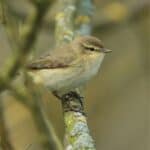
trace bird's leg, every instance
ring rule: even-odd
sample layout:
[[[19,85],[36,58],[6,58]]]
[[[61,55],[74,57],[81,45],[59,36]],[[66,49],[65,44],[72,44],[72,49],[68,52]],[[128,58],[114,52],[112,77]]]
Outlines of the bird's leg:
[[[69,93],[65,94],[64,94],[62,98],[64,99],[68,99],[72,100],[73,98],[78,99],[80,103],[82,108],[84,108],[83,101],[84,97],[82,95],[81,97],[78,91],[71,91]]]
[[[83,100],[82,102],[83,97],[80,96],[79,93],[78,93],[75,91],[70,91],[70,92],[63,95],[62,98],[62,102],[65,109],[64,109],[66,112],[69,111],[79,112],[85,115],[84,111],[82,110],[84,109],[83,106]]]
[[[82,104],[81,105],[83,108],[84,110],[84,98],[83,93],[84,87],[82,86],[78,87],[80,88],[75,89],[77,97],[76,98],[80,100],[78,101]],[[82,97],[81,95],[82,92]]]
[[[59,99],[61,99],[61,97],[58,93],[57,91],[53,91],[53,93],[52,91],[53,95]]]
[[[75,91],[71,91],[67,93],[62,95],[61,97],[57,92],[53,92],[53,93],[56,97],[62,101],[62,105],[63,104],[65,109],[64,110],[65,112],[70,111],[80,112],[83,113],[84,106],[83,103],[83,98],[84,97],[80,96],[79,92]]]
[[[84,106],[83,103],[83,101],[84,97],[82,96],[80,96],[79,91],[75,90],[77,91],[71,91],[68,93],[64,94],[61,96],[59,95],[57,91],[54,91],[52,92],[54,96],[58,98],[59,99],[70,99],[72,97],[73,99],[73,97],[77,99],[78,99],[81,104],[82,108]]]

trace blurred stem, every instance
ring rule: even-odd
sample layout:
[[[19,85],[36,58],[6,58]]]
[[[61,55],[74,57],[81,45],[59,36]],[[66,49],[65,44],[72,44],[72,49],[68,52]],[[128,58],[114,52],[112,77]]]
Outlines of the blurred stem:
[[[27,109],[31,112],[32,115],[39,132],[42,138],[41,137],[41,142],[44,148],[48,150],[48,149],[57,150],[63,150],[63,147],[57,135],[56,134],[55,130],[52,124],[48,118],[47,117],[43,107],[41,93],[41,89],[39,89],[36,85],[36,87],[32,84],[31,84],[32,82],[29,83],[26,88],[22,89],[20,88],[10,87],[11,93],[16,97],[18,101],[25,105]]]
[[[86,149],[95,150],[95,146],[92,137],[90,136],[88,127],[84,113],[83,106],[81,102],[81,93],[74,90],[75,91],[70,91],[70,92],[63,95],[62,96],[59,92],[57,93],[62,102],[62,108],[64,113],[65,133],[65,138],[66,142],[65,149],[69,149],[73,150],[82,149],[82,150]],[[79,1],[77,0],[65,0],[61,1],[61,10],[57,13],[56,18],[56,33],[55,31],[56,37],[56,44],[57,46],[63,44],[63,43],[72,41],[72,40],[76,33],[76,35],[85,35],[90,33],[90,16],[86,10],[91,11],[92,6],[90,5],[92,4],[90,0]],[[77,23],[75,28],[75,22]],[[80,12],[77,11],[80,10]],[[76,21],[75,19],[76,16]]]
[[[38,123],[39,130],[41,130],[44,134],[45,132],[48,138],[48,141],[50,146],[48,148],[55,150],[63,150],[63,147],[59,139],[58,140],[58,136],[57,136],[53,126],[52,125],[52,124],[48,118],[47,117],[46,113],[44,109],[41,101],[39,100],[37,103],[36,108],[35,106],[35,110],[33,109],[32,108],[32,113],[34,116],[34,117]]]
[[[28,107],[32,107],[33,104],[32,103],[30,94],[27,92],[26,88],[21,87],[17,88],[19,87],[9,86],[9,89],[11,93],[20,103],[24,105],[28,108]]]
[[[17,46],[17,53],[12,59],[8,61],[8,65],[4,67],[3,73],[0,77],[0,91],[4,91],[6,88],[10,88],[15,96],[22,100],[21,102],[27,106],[32,113],[36,122],[37,126],[38,126],[41,133],[46,141],[44,142],[47,149],[58,150],[62,150],[61,144],[59,142],[52,126],[48,120],[46,118],[43,112],[42,107],[39,103],[41,99],[38,97],[33,98],[34,104],[27,101],[29,98],[28,96],[22,93],[22,91],[17,91],[19,90],[12,87],[10,87],[10,83],[13,78],[15,77],[16,73],[21,66],[23,66],[28,55],[31,50],[34,43],[38,34],[38,32],[41,26],[41,24],[50,4],[52,3],[52,1],[46,0],[38,1],[40,0],[32,0],[33,5],[34,3],[35,8],[35,12],[32,13],[29,17],[27,23],[24,27],[23,33],[20,41]]]
[[[3,72],[3,73],[0,77],[0,91],[4,91],[8,86],[13,78],[15,77],[16,73],[21,66],[25,63],[25,59],[26,60],[29,53],[30,52],[35,41],[39,30],[41,26],[42,20],[43,22],[43,17],[44,17],[48,9],[49,5],[52,1],[46,0],[40,1],[36,0],[32,0],[34,4],[35,8],[35,13],[31,14],[30,18],[28,19],[28,23],[25,28],[24,32],[21,39],[22,39],[18,45],[17,49],[17,53],[13,58],[9,59],[7,64],[1,72]]]
[[[13,16],[11,14],[8,7],[7,3],[8,2],[4,0],[0,0],[0,19],[1,25],[2,23],[5,28],[6,33],[8,38],[9,43],[13,50],[16,50],[17,48],[18,43],[19,45],[19,23],[17,19]]]
[[[38,101],[39,97],[39,95],[37,99],[36,97],[36,101],[34,107],[33,107],[30,109],[32,113],[33,117],[35,121],[39,131],[40,131],[41,134],[39,134],[44,136],[44,142],[42,139],[42,143],[44,146],[44,148],[54,150],[63,150],[63,147],[60,141],[57,136],[53,126],[52,125],[52,124],[49,119],[48,119],[41,103],[41,99],[39,100]]]
[[[9,136],[5,122],[4,116],[4,112],[2,100],[0,100],[0,149],[5,150],[13,150],[14,148],[13,147],[10,139]]]
[[[43,105],[42,97],[42,93],[43,89],[39,87],[35,86],[35,85],[30,83],[27,87],[30,86],[30,90],[26,90],[32,95],[33,106],[32,104],[30,110],[33,116],[35,122],[41,134],[39,135],[43,135],[44,142],[43,140],[42,143],[44,146],[44,148],[54,150],[63,150],[63,147],[60,141],[52,124],[49,119],[48,119],[45,111]]]

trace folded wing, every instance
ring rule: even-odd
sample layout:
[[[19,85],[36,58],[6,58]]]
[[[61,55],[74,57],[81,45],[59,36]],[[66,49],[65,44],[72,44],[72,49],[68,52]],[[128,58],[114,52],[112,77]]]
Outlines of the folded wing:
[[[52,52],[49,54],[41,57],[37,60],[33,61],[26,65],[27,69],[33,70],[44,69],[49,69],[64,68],[69,67],[72,62],[74,61],[75,57],[73,53],[70,53],[70,51],[66,50],[67,51],[63,50],[60,49],[60,50],[57,51],[57,50],[54,52]]]

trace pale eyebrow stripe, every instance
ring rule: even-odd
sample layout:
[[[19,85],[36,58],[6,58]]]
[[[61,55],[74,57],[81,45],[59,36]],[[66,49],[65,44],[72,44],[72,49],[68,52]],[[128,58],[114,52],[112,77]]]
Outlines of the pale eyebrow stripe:
[[[99,47],[91,45],[89,45],[85,43],[83,43],[83,46],[89,48],[95,48],[93,49],[98,50],[99,48]]]

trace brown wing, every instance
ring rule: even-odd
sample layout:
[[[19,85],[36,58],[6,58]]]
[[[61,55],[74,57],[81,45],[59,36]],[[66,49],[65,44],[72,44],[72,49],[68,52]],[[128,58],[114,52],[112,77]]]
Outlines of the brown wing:
[[[52,52],[51,54],[40,57],[38,60],[34,61],[33,61],[25,66],[27,67],[27,68],[32,70],[45,69],[49,69],[62,68],[69,67],[70,65],[74,60],[74,55],[65,51],[64,51],[58,50],[60,51]]]
[[[36,69],[34,70],[39,69],[50,69],[51,68],[52,69],[57,68],[68,67],[69,66],[68,63],[65,62],[60,60],[52,59],[48,58],[44,58],[42,59],[41,59],[34,61],[29,64],[27,64],[27,68],[30,69],[34,69],[32,70]]]

